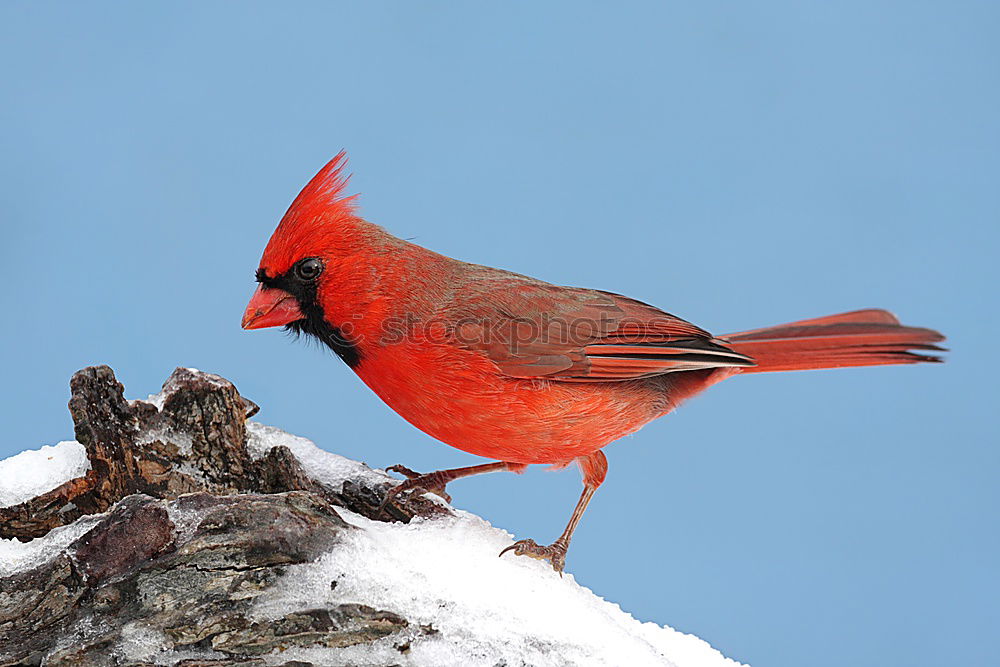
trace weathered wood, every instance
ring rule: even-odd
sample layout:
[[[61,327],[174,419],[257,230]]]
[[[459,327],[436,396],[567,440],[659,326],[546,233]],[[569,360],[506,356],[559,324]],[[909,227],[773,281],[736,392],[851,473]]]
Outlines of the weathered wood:
[[[187,493],[276,493],[303,489],[372,519],[407,521],[414,515],[441,513],[440,506],[416,493],[389,504],[381,517],[377,510],[386,488],[364,488],[349,482],[337,490],[311,479],[288,449],[278,446],[256,461],[248,452],[246,419],[259,411],[257,405],[241,396],[233,384],[219,376],[178,367],[163,385],[162,409],[146,401],[125,401],[122,387],[108,366],[95,366],[76,372],[71,381],[72,396],[69,403],[77,440],[85,447],[91,468],[88,473],[24,503],[0,509],[0,537],[27,540],[44,535],[53,528],[71,523],[83,515],[105,512],[128,494],[141,494],[168,500]]]
[[[54,559],[26,572],[0,579],[0,665],[44,664],[58,666],[127,664],[120,647],[139,626],[160,637],[167,655],[190,649],[203,653],[210,650],[229,655],[230,659],[180,662],[187,665],[258,665],[253,657],[294,647],[348,647],[399,634],[401,643],[433,629],[413,625],[396,613],[355,604],[303,609],[272,620],[260,620],[251,613],[254,601],[282,577],[288,566],[309,562],[326,552],[350,527],[322,497],[295,490],[284,494],[219,496],[193,493],[169,502],[135,494],[124,499],[98,523]],[[171,517],[184,517],[184,526],[175,525]]]

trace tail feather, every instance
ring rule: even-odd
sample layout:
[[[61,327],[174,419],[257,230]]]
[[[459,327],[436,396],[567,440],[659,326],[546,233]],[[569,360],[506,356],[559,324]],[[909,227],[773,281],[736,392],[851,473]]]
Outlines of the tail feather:
[[[945,351],[934,343],[944,341],[944,336],[934,330],[901,325],[896,317],[886,310],[868,309],[731,334],[723,337],[735,351],[753,358],[757,366],[740,369],[743,373],[820,369],[843,367],[928,362],[941,362],[940,357],[916,352]]]

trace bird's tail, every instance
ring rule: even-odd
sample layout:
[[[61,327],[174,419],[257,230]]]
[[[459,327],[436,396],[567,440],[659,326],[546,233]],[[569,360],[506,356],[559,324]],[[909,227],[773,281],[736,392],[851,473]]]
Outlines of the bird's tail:
[[[753,358],[757,365],[739,369],[744,373],[800,370],[942,361],[939,357],[924,352],[945,351],[934,343],[945,340],[943,335],[931,329],[902,326],[894,315],[885,310],[867,309],[732,334],[723,337],[735,351]]]

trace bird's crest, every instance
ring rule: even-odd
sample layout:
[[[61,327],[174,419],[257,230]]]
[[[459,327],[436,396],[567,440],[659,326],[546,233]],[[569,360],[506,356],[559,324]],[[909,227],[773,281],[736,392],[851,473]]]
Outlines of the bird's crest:
[[[357,195],[343,196],[351,174],[345,174],[344,170],[347,165],[347,154],[343,149],[319,171],[302,190],[291,205],[286,216],[299,213],[298,209],[307,208],[311,209],[322,208],[324,214],[336,217],[344,217],[353,216],[356,210],[355,202]],[[321,212],[313,209],[313,214]]]
[[[347,151],[341,151],[320,170],[301,191],[292,203],[280,222],[265,250],[261,265],[277,275],[289,269],[294,262],[304,256],[312,255],[323,256],[328,248],[334,247],[357,225],[356,202],[357,195],[345,196],[344,191],[351,175],[343,173],[347,163]]]

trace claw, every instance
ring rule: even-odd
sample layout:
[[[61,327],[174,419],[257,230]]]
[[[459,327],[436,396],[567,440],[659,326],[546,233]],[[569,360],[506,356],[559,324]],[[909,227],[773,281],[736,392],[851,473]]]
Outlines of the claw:
[[[440,473],[420,474],[404,466],[398,464],[386,468],[387,471],[396,472],[406,477],[407,480],[388,490],[379,507],[376,516],[380,516],[390,501],[398,495],[407,491],[418,490],[435,494],[442,498],[447,502],[451,503],[451,496],[445,492],[446,482],[442,482]]]
[[[395,472],[404,476],[410,479],[420,477],[420,473],[418,473],[401,464],[396,464],[386,468],[386,472],[387,471]]]
[[[513,551],[515,555],[521,555],[543,560],[548,560],[554,570],[562,576],[565,565],[565,560],[567,547],[558,541],[550,545],[546,546],[538,545],[533,539],[524,539],[516,542],[501,551],[499,555],[501,557],[509,551]]]

